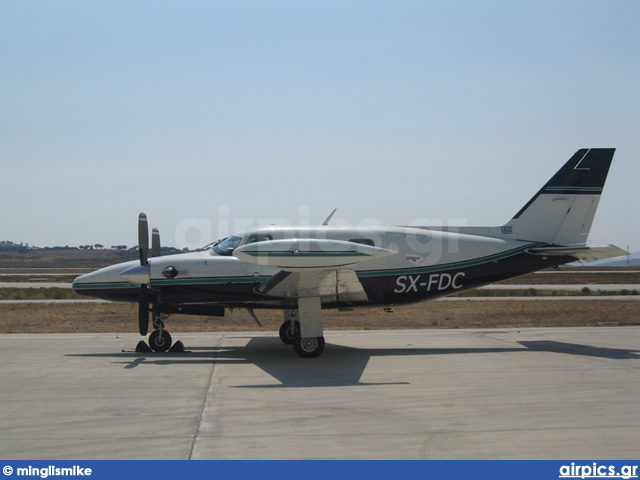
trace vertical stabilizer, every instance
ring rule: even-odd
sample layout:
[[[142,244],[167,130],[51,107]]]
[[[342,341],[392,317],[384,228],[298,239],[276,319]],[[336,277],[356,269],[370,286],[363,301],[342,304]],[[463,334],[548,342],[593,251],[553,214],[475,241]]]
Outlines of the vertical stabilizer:
[[[535,241],[556,245],[585,245],[615,150],[614,148],[580,149],[510,221],[502,227],[502,232],[520,240]]]

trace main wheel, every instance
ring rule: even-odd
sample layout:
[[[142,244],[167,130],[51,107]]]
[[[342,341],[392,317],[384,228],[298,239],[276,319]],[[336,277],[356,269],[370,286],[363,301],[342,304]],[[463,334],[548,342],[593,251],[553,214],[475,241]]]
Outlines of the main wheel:
[[[311,337],[301,338],[298,332],[293,342],[294,350],[300,357],[307,358],[311,358],[319,356],[322,352],[325,345],[325,341],[323,336],[317,337]]]
[[[291,325],[291,321],[285,321],[281,326],[279,330],[279,334],[281,341],[285,344],[289,345],[293,344],[294,339],[296,335],[299,335],[300,331],[300,325],[298,321],[295,322],[295,331],[292,332]]]
[[[172,342],[172,338],[168,331],[162,329],[162,334],[160,334],[160,330],[154,330],[150,335],[149,340],[149,344],[152,350],[159,352],[164,352],[168,350],[171,346]]]

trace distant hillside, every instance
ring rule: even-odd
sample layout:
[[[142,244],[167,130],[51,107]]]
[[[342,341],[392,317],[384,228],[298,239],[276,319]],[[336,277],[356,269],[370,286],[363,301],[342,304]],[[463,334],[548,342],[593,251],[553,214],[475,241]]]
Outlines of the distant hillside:
[[[0,243],[0,268],[97,268],[120,262],[132,260],[139,258],[137,247],[128,248],[98,248],[86,246],[82,248],[72,247],[47,247],[43,248],[27,246],[4,241]],[[160,252],[164,255],[182,252],[174,248],[164,246]]]

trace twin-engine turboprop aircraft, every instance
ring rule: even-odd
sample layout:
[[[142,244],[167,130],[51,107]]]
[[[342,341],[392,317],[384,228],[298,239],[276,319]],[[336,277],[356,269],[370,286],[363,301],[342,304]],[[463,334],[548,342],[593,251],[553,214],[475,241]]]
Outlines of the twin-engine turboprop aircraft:
[[[282,309],[285,318],[279,333],[283,343],[291,344],[300,357],[316,357],[324,350],[324,342],[321,310],[328,308],[347,310],[362,307],[387,307],[424,301],[456,293],[538,270],[580,260],[590,261],[626,254],[619,247],[588,248],[586,242],[615,149],[580,149],[507,224],[496,227],[391,227],[349,228],[328,226],[329,218],[319,227],[271,227],[255,229],[223,239],[208,250],[176,255],[159,256],[160,244],[157,229],[153,231],[150,259],[146,214],[139,216],[139,260],[117,264],[77,278],[72,285],[77,293],[102,299],[139,303],[139,334],[146,335],[151,311],[154,329],[149,338],[151,349],[165,352],[173,342],[164,325],[167,316],[174,313],[223,316],[226,308],[246,308],[256,321],[254,309]]]

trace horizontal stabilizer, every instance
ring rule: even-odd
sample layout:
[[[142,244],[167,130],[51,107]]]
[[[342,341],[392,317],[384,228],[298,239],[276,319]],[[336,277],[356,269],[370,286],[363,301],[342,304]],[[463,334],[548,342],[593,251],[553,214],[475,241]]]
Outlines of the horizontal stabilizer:
[[[550,247],[534,248],[526,250],[526,253],[541,256],[570,256],[588,263],[609,258],[611,258],[628,255],[628,252],[614,245],[611,244],[607,247],[586,247],[578,248],[556,247]]]

